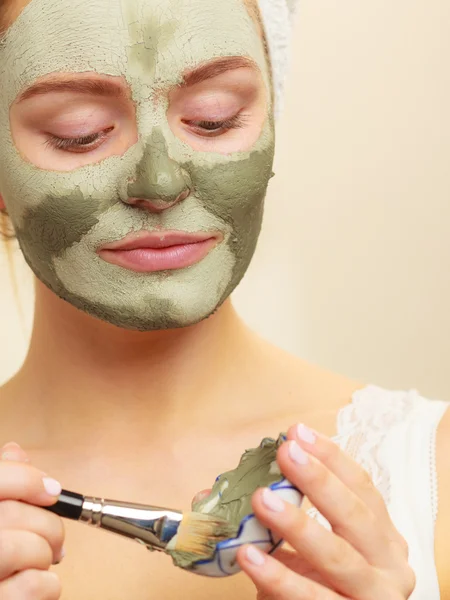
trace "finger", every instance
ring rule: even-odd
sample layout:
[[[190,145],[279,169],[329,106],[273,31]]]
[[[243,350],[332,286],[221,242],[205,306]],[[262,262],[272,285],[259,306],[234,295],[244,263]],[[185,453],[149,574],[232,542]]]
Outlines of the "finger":
[[[16,530],[2,530],[0,533],[0,582],[17,572],[29,569],[38,569],[47,570],[53,564],[53,552],[48,542],[43,538],[32,532]]]
[[[295,573],[272,557],[263,553],[254,546],[245,545],[238,550],[237,559],[240,567],[252,580],[259,591],[269,598],[275,600],[346,600],[343,596],[309,579]]]
[[[312,566],[334,590],[347,596],[361,600],[383,597],[385,590],[385,581],[380,575],[381,571],[372,567],[359,552],[344,539],[324,527],[293,505],[286,502],[270,489],[266,488],[255,493],[252,504],[258,520],[279,536],[287,541],[298,553],[305,560]]]
[[[280,547],[273,553],[270,554],[282,564],[292,571],[302,576],[317,582],[326,587],[330,587],[328,583],[324,579],[308,562],[307,560],[298,553],[293,550],[286,548],[287,544],[285,547]]]
[[[310,430],[303,423],[289,428],[288,439],[297,441],[301,447],[318,459],[364,502],[387,527],[386,532],[393,540],[398,542],[407,556],[408,548],[407,543],[395,527],[388,512],[383,496],[375,486],[368,472],[347,453],[329,438],[316,431]]]
[[[292,440],[281,446],[278,452],[278,461],[283,474],[308,497],[311,502],[331,524],[334,532],[345,540],[360,553],[371,565],[389,568],[404,562],[404,555],[398,544],[389,537],[386,527],[363,500],[351,490],[333,473],[321,462],[300,448],[296,441]]]
[[[21,500],[33,504],[44,506],[52,505],[57,499],[61,492],[61,485],[55,480],[48,477],[42,472],[28,464],[6,461],[0,461],[0,500],[12,499],[13,500]]]
[[[194,497],[192,501],[192,506],[197,503],[202,501],[208,497],[211,493],[212,489],[206,489],[197,493]]]
[[[55,573],[41,570],[28,570],[19,573],[8,579],[0,584],[0,598],[3,600],[59,600],[61,593],[61,585],[58,577]]]
[[[332,589],[329,583],[325,581],[321,574],[312,567],[305,558],[296,552],[285,547],[280,547],[273,553],[270,554],[282,564],[292,571],[300,575],[318,583],[325,587]]]
[[[64,539],[64,525],[62,519],[52,513],[45,511],[40,508],[20,502],[12,500],[0,501],[0,536],[3,530],[21,530],[30,531],[47,540],[52,550],[53,556],[53,564],[58,564],[62,559],[63,552],[62,548]]]
[[[277,560],[283,564],[289,569],[303,576],[308,576],[314,571],[314,567],[307,561],[305,557],[301,556],[293,549],[288,549],[286,546],[277,548],[276,551],[271,554]]]
[[[18,462],[31,462],[27,455],[25,451],[15,442],[9,442],[4,445],[0,451],[0,460],[6,460]]]

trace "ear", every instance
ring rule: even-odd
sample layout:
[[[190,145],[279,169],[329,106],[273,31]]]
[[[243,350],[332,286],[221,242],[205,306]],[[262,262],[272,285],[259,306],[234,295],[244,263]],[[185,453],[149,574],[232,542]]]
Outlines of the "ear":
[[[2,196],[0,193],[0,211],[5,211],[6,209],[6,207]]]

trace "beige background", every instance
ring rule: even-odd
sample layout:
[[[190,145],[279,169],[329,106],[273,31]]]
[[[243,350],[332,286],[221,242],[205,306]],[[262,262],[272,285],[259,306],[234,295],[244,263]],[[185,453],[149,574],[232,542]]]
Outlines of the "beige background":
[[[415,387],[427,395],[450,399],[450,375],[447,368],[450,354],[450,173],[450,72],[448,61],[450,54],[450,3],[446,0],[378,0],[374,2],[323,0],[301,0],[286,110],[280,125],[276,178],[269,192],[265,229],[252,269],[236,295],[236,304],[250,323],[270,339],[299,355],[362,380],[394,387]],[[0,257],[0,317],[1,343],[0,380],[6,378],[20,363],[26,347],[31,311],[31,286],[22,266],[18,271],[24,317],[22,326],[8,279],[6,259]]]

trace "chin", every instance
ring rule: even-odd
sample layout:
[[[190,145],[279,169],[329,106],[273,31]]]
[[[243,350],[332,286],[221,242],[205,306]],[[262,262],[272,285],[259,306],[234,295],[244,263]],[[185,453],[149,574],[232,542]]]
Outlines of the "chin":
[[[68,294],[57,293],[61,299],[88,315],[123,330],[144,332],[179,329],[185,328],[199,324],[214,315],[228,298],[222,297],[219,302],[208,307],[204,306],[202,311],[198,306],[185,305],[181,311],[178,304],[173,300],[157,298],[153,298],[147,303],[151,310],[144,310],[128,305],[118,308],[117,306],[111,307],[105,304],[93,303],[85,299]]]
[[[70,262],[71,269],[62,270],[59,274],[63,274],[71,282],[72,290],[68,288],[55,271],[42,272],[34,266],[33,270],[38,278],[51,292],[64,301],[62,309],[68,304],[89,316],[124,330],[146,332],[187,328],[198,324],[212,316],[230,296],[239,283],[246,271],[251,258],[250,251],[237,261],[225,246],[222,250],[225,256],[214,257],[213,252],[195,266],[172,273],[156,273],[146,277],[104,264],[99,261],[100,268],[92,274],[90,270],[84,269],[78,272]],[[67,319],[71,318],[67,312]]]

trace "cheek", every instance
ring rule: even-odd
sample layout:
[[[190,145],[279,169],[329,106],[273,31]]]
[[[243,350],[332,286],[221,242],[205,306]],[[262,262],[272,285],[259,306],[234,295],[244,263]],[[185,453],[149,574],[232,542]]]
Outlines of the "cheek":
[[[67,249],[81,240],[99,221],[95,211],[96,203],[90,202],[78,191],[71,194],[66,197],[57,197],[49,196],[42,199],[38,206],[28,207],[25,211],[21,220],[21,226],[16,228],[16,234],[26,261],[38,277],[42,281],[58,294],[64,291],[54,267],[55,259],[65,253]]]
[[[273,146],[271,145],[262,151],[254,151],[248,154],[247,158],[237,161],[230,160],[208,168],[197,168],[193,166],[189,169],[198,196],[207,210],[226,223],[232,229],[229,244],[236,261],[232,280],[226,293],[233,289],[247,269],[254,252],[261,229],[264,203],[268,183],[272,174]]]
[[[85,198],[79,191],[75,191],[65,198],[51,197],[44,198],[39,205],[26,211],[24,219],[24,228],[17,233],[24,240],[30,243],[30,250],[34,250],[35,254],[39,255],[43,254],[42,259],[47,261],[51,257],[58,256],[75,243],[79,242],[95,225],[98,221],[97,212],[97,203]]]
[[[196,165],[194,161],[189,165],[188,169],[191,174],[195,188],[206,206],[214,208],[222,217],[229,221],[242,220],[255,209],[262,204],[266,194],[268,183],[271,177],[273,160],[273,144],[263,150],[250,152],[240,160],[226,160],[220,163],[218,158],[209,157],[210,166],[207,168]],[[204,159],[206,155],[203,152],[200,156]]]

